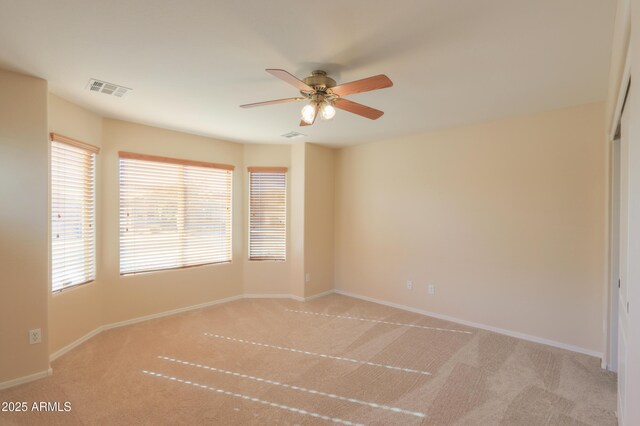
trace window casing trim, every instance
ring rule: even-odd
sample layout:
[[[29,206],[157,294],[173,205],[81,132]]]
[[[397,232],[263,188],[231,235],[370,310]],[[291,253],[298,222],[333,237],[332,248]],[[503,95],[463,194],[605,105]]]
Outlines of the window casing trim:
[[[195,268],[216,265],[232,264],[234,260],[230,259],[230,260],[221,261],[217,262],[211,262],[199,264],[184,266],[156,269],[146,271],[142,271],[126,272],[127,273],[120,272],[120,276],[124,277],[138,275],[148,274],[152,274],[158,272],[162,272],[174,270],[178,270]]]
[[[118,152],[120,158],[131,159],[156,162],[189,166],[202,167],[233,171],[236,166],[220,163],[213,163],[194,160],[189,160],[167,157],[144,154],[135,153],[123,151]]]
[[[55,142],[63,143],[97,154],[100,152],[100,148],[82,141],[75,139],[53,132],[50,132],[50,141]]]
[[[247,167],[248,172],[256,172],[277,173],[287,173],[289,168],[285,167]]]

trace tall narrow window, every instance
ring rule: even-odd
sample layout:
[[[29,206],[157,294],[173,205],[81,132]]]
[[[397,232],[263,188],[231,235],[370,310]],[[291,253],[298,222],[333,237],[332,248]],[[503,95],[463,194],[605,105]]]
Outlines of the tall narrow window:
[[[99,148],[51,132],[51,247],[52,291],[58,291],[73,286],[89,282],[95,279],[95,158]]]
[[[250,180],[249,245],[249,260],[286,260],[286,168],[249,167]]]
[[[197,266],[232,261],[232,180],[233,166],[120,152],[120,274],[129,274]]]

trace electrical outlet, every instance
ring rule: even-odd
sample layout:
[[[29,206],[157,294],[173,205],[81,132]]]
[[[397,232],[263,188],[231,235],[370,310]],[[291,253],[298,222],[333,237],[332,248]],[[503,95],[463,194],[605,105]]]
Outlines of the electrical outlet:
[[[305,276],[305,282],[307,282],[307,283],[311,281],[311,275],[310,273],[306,273]]]
[[[428,285],[428,294],[431,295],[435,295],[435,286],[433,285]]]
[[[29,331],[29,343],[32,344],[36,344],[41,343],[42,335],[41,330],[42,329],[38,328],[37,329],[33,329]]]
[[[411,280],[407,280],[406,282],[406,286],[408,290],[411,290],[413,288],[413,284]]]

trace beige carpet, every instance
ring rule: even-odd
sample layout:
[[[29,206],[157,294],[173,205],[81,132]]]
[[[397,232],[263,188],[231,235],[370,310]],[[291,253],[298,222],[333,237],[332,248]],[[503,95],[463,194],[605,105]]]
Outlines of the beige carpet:
[[[616,376],[603,370],[595,358],[532,343],[338,295],[332,295],[306,303],[273,299],[248,299],[107,331],[53,362],[54,376],[0,392],[0,401],[55,402],[72,404],[69,412],[0,413],[0,424],[121,425],[218,424],[266,425],[273,424],[482,425],[615,425]]]

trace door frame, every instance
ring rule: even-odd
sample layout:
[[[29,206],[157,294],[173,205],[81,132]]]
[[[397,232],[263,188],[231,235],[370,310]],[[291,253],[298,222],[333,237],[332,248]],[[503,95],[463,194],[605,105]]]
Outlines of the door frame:
[[[607,189],[608,193],[607,200],[606,222],[607,232],[607,252],[606,259],[607,269],[604,292],[604,323],[603,327],[604,335],[604,349],[601,367],[608,370],[617,371],[618,341],[618,290],[619,268],[619,250],[614,248],[619,246],[619,217],[615,217],[619,212],[619,207],[616,212],[614,202],[619,202],[619,178],[617,182],[618,188],[613,187],[616,183],[614,178],[615,174],[619,177],[619,163],[614,165],[616,144],[619,153],[620,144],[619,140],[622,114],[625,104],[631,79],[631,47],[627,45],[626,53],[620,81],[615,99],[615,106],[611,112],[612,116],[609,129],[607,129],[607,178],[608,182]]]
[[[618,372],[618,330],[620,271],[620,198],[621,184],[620,180],[621,152],[621,143],[619,135],[612,142],[610,146],[610,179],[609,212],[610,216],[609,231],[609,273],[608,298],[608,322],[607,327],[608,335],[606,336],[607,346],[607,359],[603,361],[603,367],[614,372]]]

